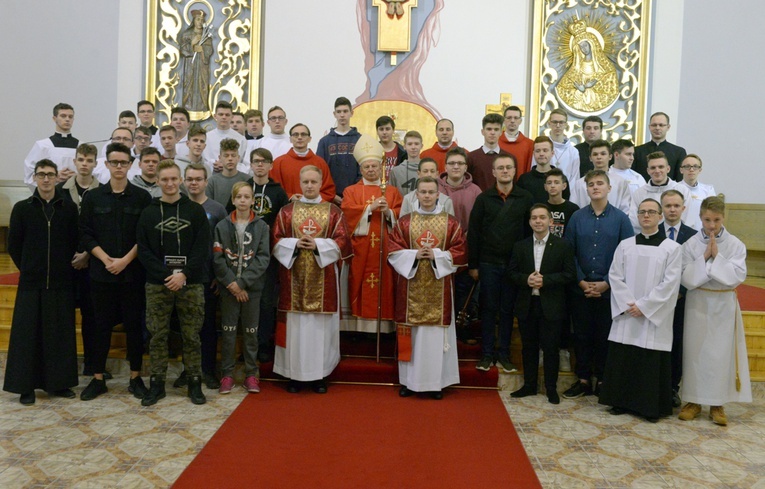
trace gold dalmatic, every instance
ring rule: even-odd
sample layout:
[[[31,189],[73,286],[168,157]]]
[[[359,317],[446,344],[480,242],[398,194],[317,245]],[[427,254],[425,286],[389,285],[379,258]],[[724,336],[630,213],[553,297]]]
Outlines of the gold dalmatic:
[[[324,270],[318,266],[313,250],[297,249],[298,253],[292,269],[291,291],[292,303],[292,310],[309,313],[319,313],[323,311],[324,295]],[[292,231],[294,237],[299,239],[307,235],[313,238],[326,238],[329,226],[330,210],[330,204],[326,202],[318,204],[309,204],[297,201],[293,204]]]
[[[407,302],[407,325],[449,326],[443,324],[444,292],[444,281],[437,278],[429,260],[419,260],[415,276],[408,281]],[[410,248],[416,250],[425,247],[444,249],[448,227],[448,215],[443,212],[438,214],[426,215],[413,212],[410,223]]]

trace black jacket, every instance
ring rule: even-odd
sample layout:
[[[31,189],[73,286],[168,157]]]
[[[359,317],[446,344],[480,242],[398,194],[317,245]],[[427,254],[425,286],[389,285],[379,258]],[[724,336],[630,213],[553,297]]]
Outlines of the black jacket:
[[[543,254],[539,273],[543,276],[543,285],[540,289],[540,299],[544,316],[548,320],[565,320],[568,316],[568,311],[566,305],[566,290],[568,285],[574,282],[577,276],[573,249],[565,240],[550,234]],[[535,271],[534,254],[534,237],[532,236],[515,244],[509,266],[510,279],[518,288],[518,293],[515,305],[515,316],[522,320],[528,316],[532,290],[528,283],[528,277]]]
[[[57,191],[50,203],[43,202],[36,188],[32,196],[15,204],[12,210],[8,234],[8,251],[15,265],[20,270],[19,289],[50,289],[72,287],[74,272],[71,263],[77,244],[77,206],[63,197],[62,193]]]
[[[254,199],[253,210],[271,229],[280,209],[289,203],[289,199],[286,192],[280,184],[280,183],[270,178],[266,184],[262,185],[253,184],[255,179],[251,178],[246,182],[253,186]],[[230,214],[236,210],[230,197],[226,205],[226,211]]]
[[[186,284],[202,284],[210,281],[207,264],[211,245],[211,236],[207,216],[202,206],[181,194],[179,200],[173,203],[162,202],[160,197],[153,199],[150,205],[141,214],[137,229],[138,257],[146,270],[146,282],[154,284],[164,284],[165,279],[171,275],[171,271],[165,264],[165,256],[186,256],[186,264],[181,271],[186,275]]]

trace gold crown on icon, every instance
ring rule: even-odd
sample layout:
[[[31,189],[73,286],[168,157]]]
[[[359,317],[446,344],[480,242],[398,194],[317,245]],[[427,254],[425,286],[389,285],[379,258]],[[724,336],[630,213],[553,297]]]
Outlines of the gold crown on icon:
[[[585,32],[586,30],[586,24],[583,20],[578,20],[574,22],[569,26],[569,31],[575,36],[576,36]]]

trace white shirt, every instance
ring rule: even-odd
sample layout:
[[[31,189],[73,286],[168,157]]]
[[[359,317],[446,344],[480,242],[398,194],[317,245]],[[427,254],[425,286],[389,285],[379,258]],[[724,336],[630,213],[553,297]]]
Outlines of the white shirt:
[[[695,186],[691,186],[684,181],[678,182],[678,186],[688,190],[689,196],[688,202],[685,204],[687,208],[686,211],[688,214],[687,218],[684,217],[684,222],[689,226],[697,230],[701,230],[700,210],[701,202],[707,197],[717,195],[713,186],[697,182]]]
[[[549,232],[541,240],[533,236],[533,247],[534,255],[535,271],[540,272],[541,264],[546,244],[549,238],[550,233]],[[539,296],[540,294],[539,289],[534,288],[536,289],[532,289],[532,296]]]

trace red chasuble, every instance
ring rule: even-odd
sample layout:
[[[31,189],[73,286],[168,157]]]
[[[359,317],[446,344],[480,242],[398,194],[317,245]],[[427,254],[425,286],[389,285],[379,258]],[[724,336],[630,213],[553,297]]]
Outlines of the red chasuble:
[[[381,320],[393,320],[393,268],[387,263],[388,247],[388,236],[391,226],[386,226],[380,239],[382,213],[378,211],[372,212],[367,230],[362,230],[360,224],[367,208],[374,200],[382,195],[380,187],[376,185],[364,185],[363,180],[345,189],[342,204],[342,208],[348,223],[348,227],[352,235],[353,254],[349,274],[348,291],[353,315],[365,319],[377,319],[377,311],[380,276],[380,247],[382,242],[383,263]],[[403,199],[398,189],[389,185],[386,190],[386,199],[395,216],[399,215]]]
[[[432,147],[421,152],[420,159],[431,158],[435,160],[437,164],[439,175],[446,171],[446,156],[447,152],[453,148],[457,147],[457,143],[453,142],[447,149],[442,149],[439,145],[437,141]]]
[[[275,160],[269,176],[280,183],[290,198],[295,194],[302,194],[300,183],[300,171],[304,166],[313,165],[319,168],[322,172],[322,184],[320,192],[323,200],[327,202],[332,202],[336,194],[335,185],[331,177],[329,168],[324,159],[318,156],[309,149],[307,156],[298,156],[292,148],[286,153]]]

